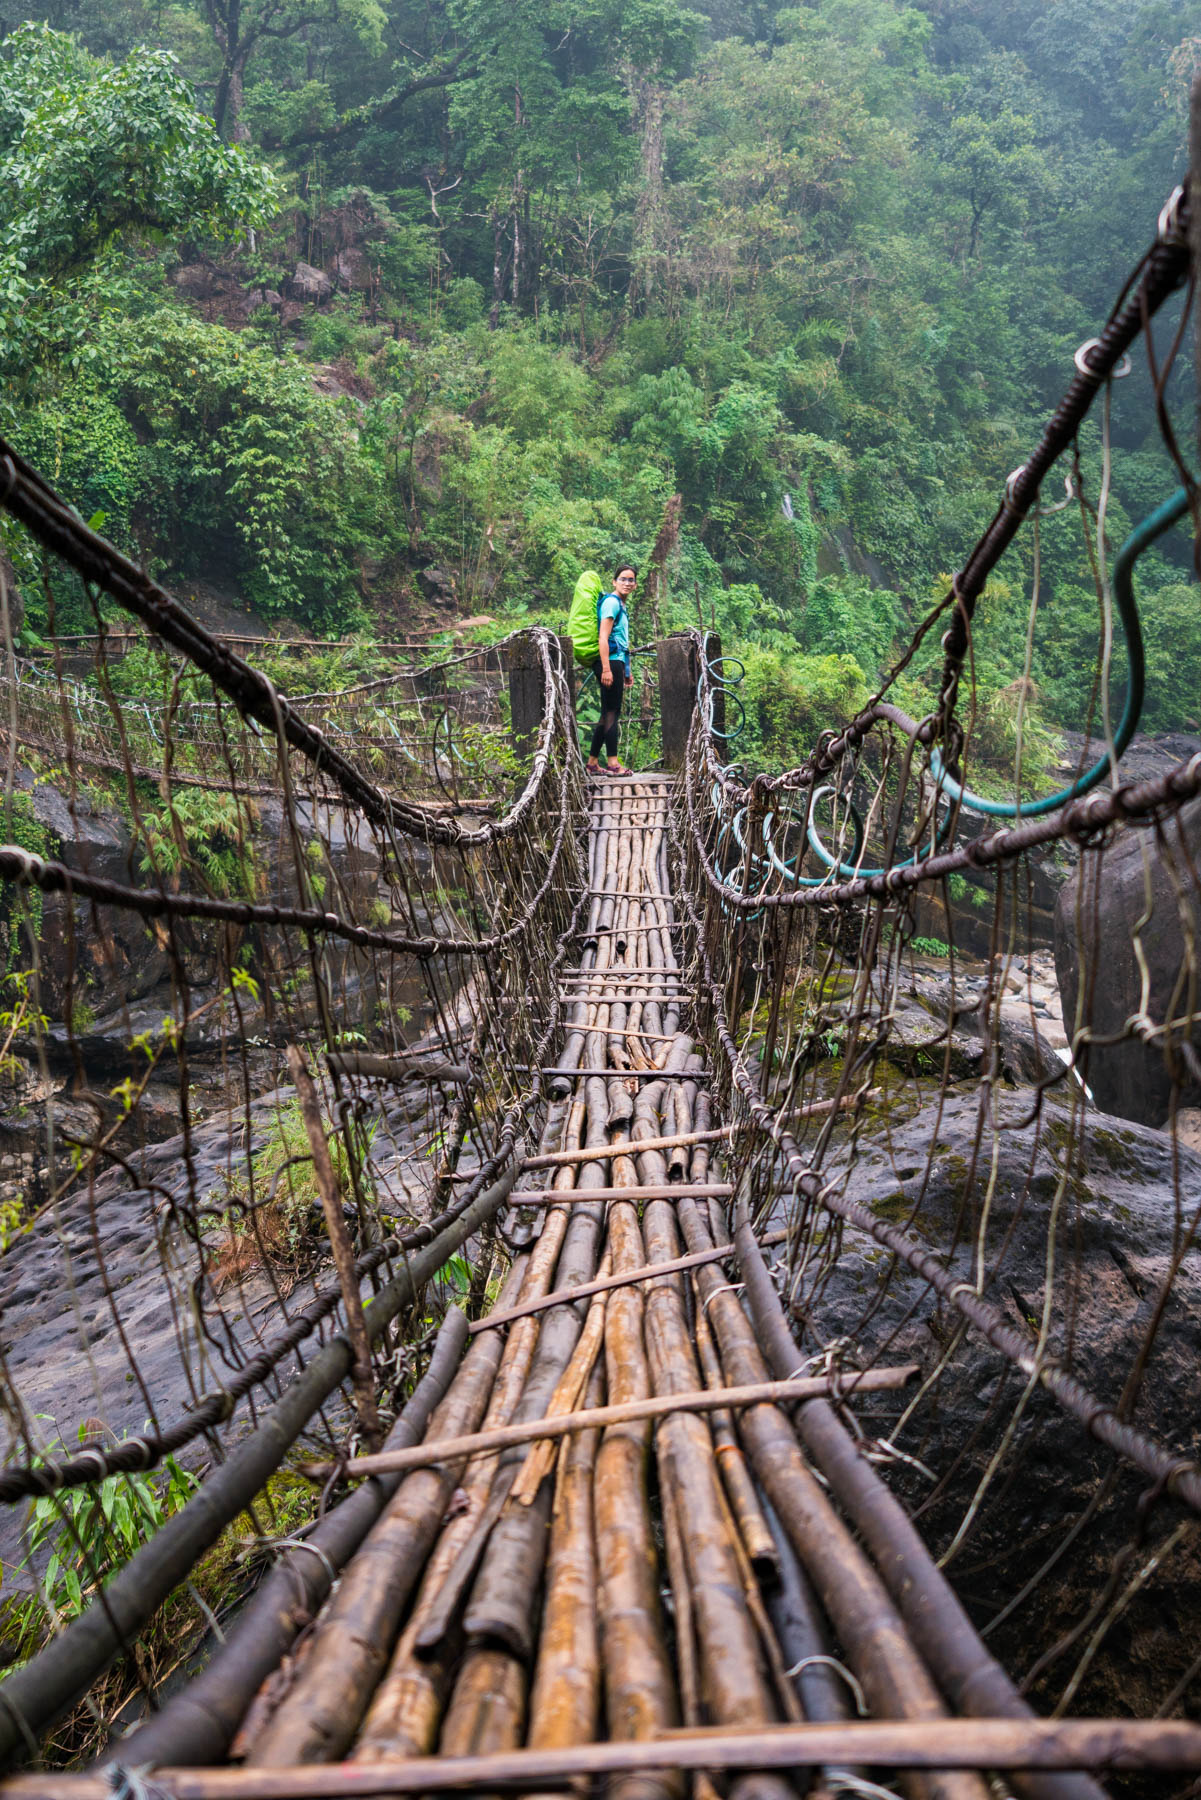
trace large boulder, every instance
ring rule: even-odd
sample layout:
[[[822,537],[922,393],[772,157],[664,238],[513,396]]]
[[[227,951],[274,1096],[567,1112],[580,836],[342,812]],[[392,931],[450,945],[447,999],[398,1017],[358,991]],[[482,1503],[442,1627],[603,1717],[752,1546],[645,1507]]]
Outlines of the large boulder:
[[[1188,992],[1189,937],[1195,946],[1201,933],[1201,898],[1195,872],[1201,855],[1201,799],[1187,804],[1157,832],[1127,830],[1106,847],[1088,850],[1058,897],[1055,918],[1055,956],[1065,1027],[1071,1037],[1078,1018],[1092,1040],[1081,1047],[1077,1061],[1103,1111],[1158,1126],[1168,1119],[1174,1087],[1180,1104],[1197,1104],[1201,1092],[1181,1047],[1183,1029],[1148,1038],[1128,1030],[1128,1021],[1143,1012],[1153,1028],[1188,1013],[1197,1003]],[[1193,1027],[1191,1041],[1201,1048],[1201,1031]],[[1143,1007],[1144,967],[1149,986]]]
[[[977,1286],[1033,1344],[1046,1309],[1048,1354],[1134,1425],[1186,1459],[1201,1452],[1201,1245],[1182,1242],[1180,1205],[1201,1191],[1201,1156],[1156,1130],[1096,1113],[1066,1073],[1062,1093],[996,1089],[984,1107],[979,1093],[940,1092],[936,1082],[891,1088],[854,1133],[848,1128],[822,1166],[822,1180],[922,1243],[955,1283]],[[1024,1395],[1026,1377],[934,1294],[926,1281],[863,1232],[818,1221],[810,1234],[801,1230],[790,1299],[798,1315],[800,1359],[841,1339],[856,1366],[917,1361],[930,1384],[921,1395],[865,1396],[853,1406],[891,1483],[906,1496],[936,1554],[945,1552],[979,1496],[962,1556],[953,1557],[949,1571],[981,1623],[1017,1592],[1056,1546],[1065,1552],[1051,1577],[991,1641],[1005,1664],[1020,1675],[1084,1613],[1110,1576],[1112,1559],[1136,1528],[1136,1505],[1150,1481],[1112,1458],[1042,1387]],[[1201,1603],[1201,1563],[1190,1557],[1145,1589],[1092,1669],[1074,1711],[1151,1711],[1194,1652],[1170,1623],[1194,1616]],[[1112,1469],[1112,1498],[1077,1542],[1067,1536]],[[1051,1704],[1074,1658],[1034,1688],[1039,1706]],[[1152,1526],[1153,1538],[1171,1526],[1171,1506]]]
[[[290,288],[293,298],[320,305],[328,301],[332,296],[333,286],[329,277],[321,270],[303,261],[298,261],[290,283]]]

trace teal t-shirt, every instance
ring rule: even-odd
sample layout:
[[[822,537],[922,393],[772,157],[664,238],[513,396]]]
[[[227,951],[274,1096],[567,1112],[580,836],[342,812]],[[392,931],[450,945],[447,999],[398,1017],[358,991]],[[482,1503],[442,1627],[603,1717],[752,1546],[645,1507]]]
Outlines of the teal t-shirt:
[[[598,620],[602,623],[606,618],[613,621],[609,642],[610,660],[619,659],[629,667],[629,634],[628,615],[624,604],[616,593],[608,593],[602,597],[599,605]]]

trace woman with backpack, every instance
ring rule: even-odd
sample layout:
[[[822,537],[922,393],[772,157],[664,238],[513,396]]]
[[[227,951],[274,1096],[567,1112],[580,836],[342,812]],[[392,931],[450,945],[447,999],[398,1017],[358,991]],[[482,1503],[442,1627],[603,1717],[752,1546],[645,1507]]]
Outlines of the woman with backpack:
[[[624,563],[616,569],[613,591],[602,595],[598,603],[599,653],[592,667],[600,685],[601,713],[592,735],[586,770],[591,774],[627,775],[629,771],[617,758],[620,713],[625,689],[631,680],[629,626],[626,602],[636,586],[637,572],[633,564]],[[597,758],[602,745],[606,752],[606,766],[603,772]]]

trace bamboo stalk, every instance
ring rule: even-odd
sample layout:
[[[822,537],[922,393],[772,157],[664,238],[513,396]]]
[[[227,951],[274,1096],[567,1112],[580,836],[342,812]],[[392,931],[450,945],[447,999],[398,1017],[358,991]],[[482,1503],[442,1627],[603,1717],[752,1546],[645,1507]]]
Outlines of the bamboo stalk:
[[[154,1790],[174,1800],[356,1800],[363,1795],[564,1784],[570,1778],[690,1769],[734,1769],[756,1766],[789,1770],[853,1764],[924,1771],[970,1769],[1082,1769],[1188,1773],[1201,1769],[1201,1725],[1185,1720],[1094,1718],[1049,1720],[946,1719],[922,1722],[883,1720],[757,1727],[742,1731],[726,1727],[666,1732],[654,1740],[621,1741],[466,1757],[437,1756],[385,1764],[286,1768],[158,1769],[153,1776]],[[112,1788],[106,1774],[44,1772],[10,1777],[0,1783],[0,1800],[111,1800]]]
[[[592,1489],[599,1433],[593,1430],[573,1437],[565,1447],[559,1462],[546,1576],[546,1595],[530,1703],[529,1748],[541,1749],[588,1741],[595,1736],[599,1717],[600,1679],[597,1603],[597,1571]],[[603,1390],[603,1371],[596,1366],[589,1377],[587,1397],[595,1407]]]
[[[348,1749],[386,1663],[405,1606],[436,1537],[461,1467],[459,1457],[427,1456],[395,1494],[347,1570],[321,1622],[299,1679],[253,1746],[250,1759],[259,1768],[337,1759]],[[449,1442],[475,1426],[482,1417],[500,1360],[500,1341],[480,1337],[473,1342],[453,1383],[428,1427],[435,1437]]]
[[[352,1351],[352,1383],[360,1431],[371,1449],[378,1448],[382,1435],[374,1388],[374,1375],[352,1245],[342,1210],[342,1199],[325,1134],[317,1091],[300,1048],[289,1043],[286,1054],[313,1159],[314,1171],[342,1295],[347,1335]]]
[[[664,1415],[655,1436],[660,1492],[670,1491],[675,1509],[688,1520],[683,1536],[705,1704],[714,1721],[770,1724],[776,1714],[727,1521],[711,1437],[704,1420],[676,1408]],[[677,1399],[695,1387],[699,1373],[682,1302],[681,1276],[658,1276],[648,1287],[645,1303],[645,1332],[652,1377],[660,1401]],[[675,1216],[661,1201],[647,1207],[643,1223],[648,1251],[659,1260],[668,1260],[678,1250]],[[771,1778],[779,1800],[787,1800],[784,1785]]]
[[[796,1421],[799,1434],[872,1554],[918,1646],[950,1701],[961,1711],[988,1717],[1033,1718],[1033,1711],[980,1638],[901,1504],[857,1450],[854,1440],[826,1402],[815,1402],[800,1410]],[[794,1366],[798,1352],[777,1293],[754,1238],[744,1204],[738,1210],[736,1239],[751,1312],[770,1367]],[[1033,1800],[1103,1800],[1099,1788],[1085,1777],[1033,1776],[1017,1784]]]
[[[602,1291],[594,1296],[590,1304],[583,1331],[565,1371],[554,1391],[546,1415],[548,1422],[559,1417],[569,1417],[578,1410],[581,1397],[588,1385],[603,1342],[606,1296]],[[514,1503],[530,1505],[553,1466],[558,1452],[554,1439],[542,1438],[529,1451],[514,1483],[511,1496]],[[607,1252],[600,1265],[602,1278],[609,1273],[610,1261]]]
[[[665,1551],[673,1597],[676,1657],[685,1727],[692,1728],[702,1723],[693,1610],[678,1507],[673,1490],[669,1488],[660,1494],[662,1513]],[[707,1771],[695,1771],[692,1780],[693,1800],[719,1800],[718,1793]]]
[[[544,1562],[552,1492],[546,1481],[532,1504],[505,1510],[492,1533],[463,1618],[468,1637],[504,1645],[512,1654],[528,1663],[533,1655],[535,1602]],[[579,1308],[564,1304],[547,1313],[542,1323],[536,1352],[512,1431],[539,1422],[575,1348],[585,1322]],[[558,1264],[559,1285],[587,1282],[595,1277],[602,1217],[601,1206],[573,1206]],[[586,1127],[588,1137],[603,1137],[608,1125],[604,1116],[589,1114]],[[587,1164],[579,1172],[576,1192],[581,1193],[600,1172]],[[534,1440],[530,1437],[513,1439],[513,1445]]]
[[[457,1681],[441,1737],[440,1756],[447,1759],[466,1758],[484,1761],[500,1752],[516,1750],[525,1720],[526,1688],[525,1671],[518,1660],[499,1648],[476,1647],[468,1651]],[[387,1766],[376,1762],[372,1767],[378,1772]]]
[[[769,1584],[776,1579],[778,1567],[778,1553],[775,1542],[758,1501],[753,1482],[735,1433],[732,1415],[728,1409],[714,1410],[710,1420],[723,1487],[749,1560],[758,1578]],[[720,1391],[724,1378],[703,1307],[698,1307],[695,1316],[694,1333],[704,1379],[710,1391]]]
[[[406,1677],[398,1650],[396,1681],[388,1690],[397,1692],[399,1705],[411,1708],[421,1704],[428,1729],[432,1733],[444,1694],[445,1681],[459,1645],[458,1619],[492,1532],[507,1502],[518,1464],[493,1454],[473,1459],[468,1479],[471,1516],[447,1533],[447,1552],[438,1562],[438,1578],[423,1595],[419,1613],[402,1640],[409,1664],[426,1664],[425,1673],[411,1666]],[[484,1423],[489,1431],[508,1424],[523,1400],[539,1336],[539,1325],[532,1317],[518,1325],[501,1366]],[[569,1213],[556,1208],[534,1246],[522,1297],[543,1295],[551,1280],[567,1233]],[[564,1138],[577,1143],[583,1128],[583,1104],[576,1098],[563,1108],[560,1123]],[[566,1193],[575,1176],[567,1167],[557,1172],[554,1184]],[[548,1119],[547,1135],[557,1127]],[[387,1707],[381,1702],[381,1720]]]
[[[382,1477],[363,1485],[329,1513],[303,1542],[296,1543],[264,1578],[207,1666],[142,1726],[120,1741],[120,1756],[141,1765],[217,1762],[226,1754],[253,1701],[329,1591],[333,1579],[352,1556],[402,1479]],[[424,1433],[433,1409],[443,1399],[467,1341],[467,1320],[456,1307],[445,1315],[427,1371],[389,1433],[389,1445],[412,1443]]]
[[[388,1672],[377,1689],[353,1754],[357,1760],[378,1760],[397,1755],[417,1755],[432,1752],[451,1679],[451,1657],[417,1655],[417,1638],[444,1594],[448,1580],[489,1501],[498,1458],[486,1456],[469,1461],[454,1497],[455,1515],[445,1526],[427,1565],[413,1611],[401,1635]],[[509,1334],[484,1419],[485,1429],[508,1422],[524,1384],[538,1328],[531,1322]],[[549,1224],[532,1251],[522,1277],[519,1262],[509,1280],[519,1279],[522,1297],[545,1288],[552,1276],[556,1251]],[[547,1122],[547,1136],[559,1128],[563,1119],[553,1115]],[[551,1223],[565,1227],[565,1215],[552,1215]],[[472,1561],[462,1584],[464,1589],[475,1569]]]

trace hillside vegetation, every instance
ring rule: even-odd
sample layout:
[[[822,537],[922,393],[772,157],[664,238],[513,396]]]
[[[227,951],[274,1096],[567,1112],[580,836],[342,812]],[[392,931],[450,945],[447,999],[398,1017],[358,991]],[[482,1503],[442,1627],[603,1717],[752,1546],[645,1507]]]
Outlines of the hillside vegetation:
[[[838,0],[689,9],[661,0],[86,0],[0,2],[0,365],[3,430],[109,534],[173,584],[205,579],[266,617],[325,634],[403,635],[434,598],[447,616],[561,620],[578,571],[649,554],[667,515],[667,584],[635,604],[636,640],[704,618],[747,655],[748,752],[792,759],[862,698],[967,551],[1070,377],[1072,351],[1100,327],[1182,167],[1188,90],[1201,50],[1190,0]],[[1089,546],[1102,476],[1099,421],[1080,440],[1083,500],[1043,527],[1031,720],[1045,728],[1083,724],[1093,692],[1100,619]],[[1201,619],[1183,537],[1171,536],[1139,566],[1150,643],[1149,726],[1194,727],[1201,709]],[[1030,540],[1007,558],[982,607],[976,670],[986,726],[1004,746],[1020,692],[1032,576]],[[1114,394],[1110,545],[1176,486],[1143,367]],[[31,547],[5,526],[33,637],[50,624]],[[90,601],[59,588],[57,629],[88,629]],[[936,637],[902,689],[922,709]]]

